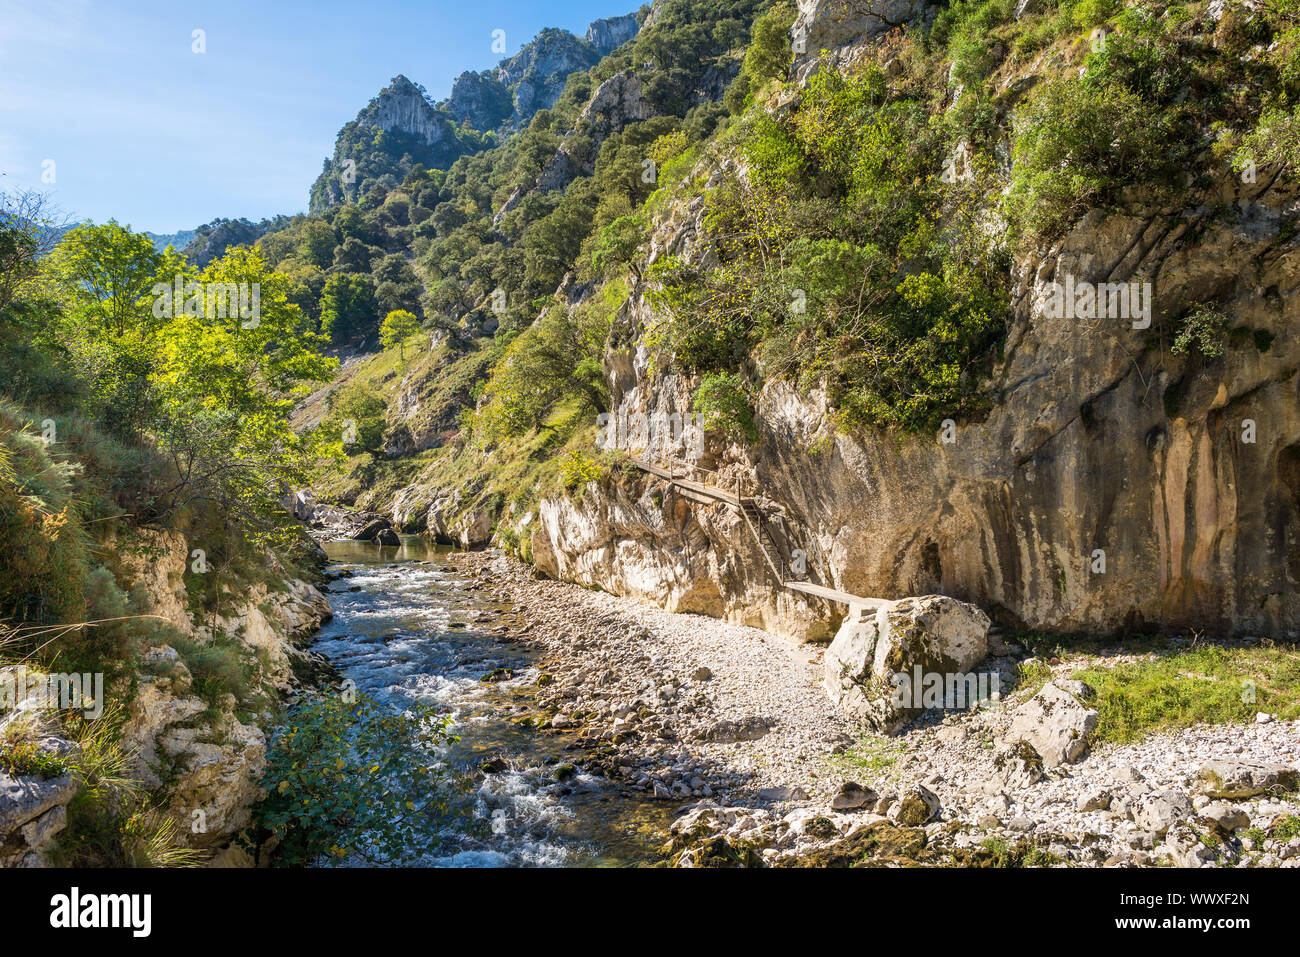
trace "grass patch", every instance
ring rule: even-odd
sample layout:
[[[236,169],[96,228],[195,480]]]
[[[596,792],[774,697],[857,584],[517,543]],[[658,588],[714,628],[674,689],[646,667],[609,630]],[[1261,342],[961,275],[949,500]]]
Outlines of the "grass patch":
[[[1093,740],[1120,744],[1135,741],[1152,732],[1204,724],[1249,723],[1258,712],[1268,712],[1285,721],[1300,717],[1300,654],[1290,646],[1227,647],[1219,645],[1202,645],[1174,650],[1156,650],[1143,659],[1108,665],[1102,658],[1069,674],[1088,685],[1096,694],[1089,704],[1101,715]],[[1047,663],[1036,663],[1023,670],[1025,692],[1034,693],[1053,675]]]
[[[829,759],[829,763],[836,772],[846,774],[858,774],[869,780],[887,776],[903,752],[903,746],[894,740],[871,736],[862,736],[856,745]]]

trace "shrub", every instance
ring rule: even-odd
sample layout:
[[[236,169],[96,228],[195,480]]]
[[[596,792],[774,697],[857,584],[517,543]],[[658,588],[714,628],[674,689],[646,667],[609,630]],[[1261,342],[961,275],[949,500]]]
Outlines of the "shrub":
[[[1168,170],[1168,142],[1149,108],[1138,96],[1119,87],[1090,85],[1071,78],[1049,82],[1036,90],[1014,118],[1013,175],[1006,202],[1007,213],[1019,233],[1046,237],[1059,232],[1088,208],[1110,198],[1122,186]]]
[[[1207,358],[1215,358],[1223,354],[1228,332],[1229,320],[1226,316],[1204,305],[1199,305],[1192,308],[1182,319],[1170,350],[1176,354],[1187,354],[1194,351]]]
[[[451,720],[425,705],[415,704],[393,711],[362,695],[354,704],[333,693],[306,698],[293,710],[268,750],[266,771],[260,783],[269,794],[256,808],[256,823],[279,839],[279,864],[293,866],[339,861],[352,855],[371,863],[399,863],[412,860],[436,845],[442,818],[450,812],[451,791],[446,767],[434,762],[429,752],[458,739],[450,733]]]
[[[731,436],[742,436],[752,442],[757,440],[758,434],[754,422],[754,413],[748,397],[747,390],[740,376],[735,373],[709,373],[704,375],[693,396],[692,408],[703,415],[705,429],[721,429]]]

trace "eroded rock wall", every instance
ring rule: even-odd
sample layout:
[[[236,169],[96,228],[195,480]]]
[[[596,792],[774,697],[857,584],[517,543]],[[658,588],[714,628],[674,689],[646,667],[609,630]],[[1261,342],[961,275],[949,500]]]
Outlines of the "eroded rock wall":
[[[755,446],[714,448],[699,465],[716,470],[722,484],[748,481],[762,500],[781,547],[807,551],[815,580],[855,594],[883,598],[938,592],[977,603],[1005,624],[1061,632],[1108,632],[1141,625],[1296,637],[1300,617],[1295,581],[1300,571],[1300,351],[1293,332],[1300,257],[1285,225],[1300,211],[1295,190],[1272,180],[1246,185],[1227,175],[1213,191],[1187,195],[1179,206],[1124,213],[1091,212],[1058,244],[1015,262],[1012,318],[1003,360],[995,372],[996,405],[984,421],[957,422],[949,437],[835,433],[824,396],[772,381],[762,390],[757,411],[760,440]],[[837,621],[833,608],[780,591],[728,506],[691,502],[642,476],[585,488],[581,502],[545,502],[531,541],[536,562],[550,574],[803,637]],[[635,295],[614,338],[626,344],[607,363],[619,412],[689,412],[689,384],[651,373],[641,338],[651,314]],[[1149,329],[1126,319],[1051,318],[1046,309],[1053,282],[1151,282],[1155,300]],[[1213,303],[1235,330],[1220,359],[1171,353],[1172,321],[1198,303]],[[691,251],[700,224],[679,214],[669,236],[655,236],[664,249]]]

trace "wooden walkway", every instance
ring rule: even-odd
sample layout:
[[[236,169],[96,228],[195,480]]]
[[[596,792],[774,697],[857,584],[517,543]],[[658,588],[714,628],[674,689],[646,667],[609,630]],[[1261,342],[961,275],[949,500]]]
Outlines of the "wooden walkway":
[[[885,599],[858,596],[800,579],[788,579],[781,573],[786,564],[781,558],[775,542],[766,531],[762,512],[754,499],[740,495],[739,487],[734,491],[688,479],[686,475],[698,471],[707,471],[691,466],[670,466],[666,468],[630,455],[631,462],[640,469],[670,482],[691,500],[705,503],[720,502],[737,509],[772,573],[783,588],[828,601],[847,605],[853,614],[861,609],[874,610],[891,603]]]

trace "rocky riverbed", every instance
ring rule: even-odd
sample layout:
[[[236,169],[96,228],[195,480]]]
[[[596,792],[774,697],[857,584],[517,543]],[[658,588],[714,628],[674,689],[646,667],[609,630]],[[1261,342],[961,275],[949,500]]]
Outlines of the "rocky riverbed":
[[[673,614],[637,601],[534,577],[528,567],[496,552],[451,554],[447,560],[478,580],[477,588],[511,602],[522,611],[521,634],[541,650],[537,714],[528,717],[548,734],[564,736],[575,765],[629,793],[647,795],[675,807],[669,851],[677,865],[756,864],[1052,864],[1082,866],[1300,866],[1300,801],[1295,790],[1300,761],[1300,723],[1261,718],[1252,725],[1198,726],[1125,745],[1088,749],[1087,737],[1096,721],[1083,685],[1058,675],[1031,699],[1014,694],[968,711],[932,711],[891,737],[863,733],[835,707],[823,687],[822,646],[792,644],[761,631],[698,616]],[[1012,689],[1022,649],[993,640],[983,667]]]

